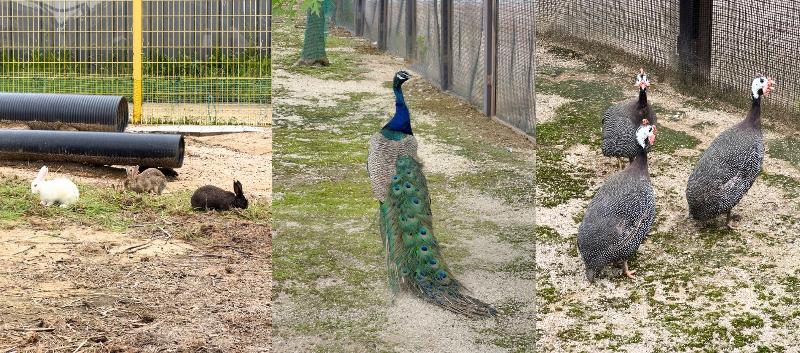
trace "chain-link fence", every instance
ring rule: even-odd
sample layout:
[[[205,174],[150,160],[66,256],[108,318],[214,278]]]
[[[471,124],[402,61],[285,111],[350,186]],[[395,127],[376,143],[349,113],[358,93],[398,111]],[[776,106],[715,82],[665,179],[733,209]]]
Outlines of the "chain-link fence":
[[[496,116],[531,136],[534,130],[534,25],[534,2],[518,0],[336,0],[335,23],[378,43],[378,47],[396,55],[412,60],[414,69],[445,90],[451,91],[483,109],[487,115]]]
[[[536,9],[537,33],[540,37],[570,41],[579,46],[590,46],[594,55],[611,59],[647,63],[664,74],[664,78],[675,78],[681,88],[695,94],[724,99],[734,103],[745,104],[749,102],[749,88],[753,77],[758,73],[774,77],[779,87],[765,104],[793,115],[800,115],[800,81],[796,75],[800,60],[796,54],[800,49],[800,2],[783,0],[747,1],[675,0],[570,0],[566,1],[538,0]]]
[[[0,91],[125,95],[134,103],[134,3],[141,3],[142,73],[143,123],[243,124],[258,125],[267,124],[267,109],[271,96],[269,45],[269,26],[270,2],[261,0],[220,1],[216,0],[146,0],[20,1],[0,0],[0,54],[2,58],[0,69]]]

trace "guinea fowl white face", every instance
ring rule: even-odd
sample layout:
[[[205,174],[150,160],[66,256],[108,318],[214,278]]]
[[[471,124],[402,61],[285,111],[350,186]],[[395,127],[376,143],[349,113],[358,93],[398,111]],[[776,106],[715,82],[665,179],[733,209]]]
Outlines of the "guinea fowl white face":
[[[656,134],[656,127],[648,123],[647,119],[643,119],[642,125],[638,129],[636,135],[637,141],[642,148],[647,148],[648,145],[653,145],[655,140]],[[647,140],[647,143],[644,141]]]
[[[650,84],[646,74],[643,69],[644,68],[640,68],[640,73],[637,75],[636,80],[636,86],[637,86],[642,90],[646,90],[649,86]]]
[[[773,90],[775,85],[774,80],[764,76],[759,76],[753,80],[752,85],[752,90],[753,98],[756,99],[760,98],[762,95],[765,96],[769,94]]]

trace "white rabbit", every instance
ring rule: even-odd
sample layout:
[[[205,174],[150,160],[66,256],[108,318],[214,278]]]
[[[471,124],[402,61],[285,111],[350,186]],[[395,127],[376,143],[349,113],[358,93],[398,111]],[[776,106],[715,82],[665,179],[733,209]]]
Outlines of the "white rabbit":
[[[65,178],[61,178],[45,181],[49,169],[44,165],[40,170],[36,178],[31,182],[31,193],[40,195],[41,205],[50,206],[57,202],[62,208],[66,208],[77,201],[79,197],[79,191],[76,185],[71,181]]]

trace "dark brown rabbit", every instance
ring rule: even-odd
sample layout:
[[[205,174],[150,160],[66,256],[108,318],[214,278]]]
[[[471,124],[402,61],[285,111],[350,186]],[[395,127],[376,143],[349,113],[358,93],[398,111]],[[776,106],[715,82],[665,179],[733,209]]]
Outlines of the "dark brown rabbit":
[[[227,210],[234,208],[246,209],[248,206],[248,201],[245,197],[242,190],[242,184],[238,181],[234,179],[234,192],[227,191],[212,185],[206,185],[197,189],[192,196],[191,201],[192,208],[197,209]]]

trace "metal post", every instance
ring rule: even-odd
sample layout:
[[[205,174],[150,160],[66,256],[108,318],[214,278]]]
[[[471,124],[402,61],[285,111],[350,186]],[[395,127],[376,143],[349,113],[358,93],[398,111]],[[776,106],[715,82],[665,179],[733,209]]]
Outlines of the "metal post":
[[[379,0],[379,31],[378,48],[381,50],[387,50],[387,44],[388,14],[388,0]]]
[[[497,36],[498,32],[497,23],[498,18],[497,16],[498,0],[484,0],[485,9],[484,18],[484,26],[486,34],[486,39],[485,79],[486,83],[484,94],[484,112],[487,116],[491,117],[496,115],[496,102],[497,44]]]
[[[355,17],[355,36],[364,36],[365,9],[365,0],[356,0]]]
[[[142,70],[143,42],[143,0],[133,0],[132,22],[133,42],[133,124],[141,124],[142,120],[142,99],[143,95],[142,88],[142,78],[143,74]]]
[[[450,89],[452,85],[452,66],[453,61],[452,48],[453,6],[453,0],[442,0],[441,15],[442,19],[441,38],[441,64],[440,71],[442,89],[446,91]]]
[[[405,23],[406,27],[406,58],[413,58],[415,57],[414,53],[416,41],[417,32],[416,31],[416,0],[406,0],[406,19]]]
[[[268,1],[267,14],[266,22],[267,42],[266,44],[267,48],[267,58],[272,58],[272,51],[271,53],[272,45],[272,31],[271,33],[272,25],[272,11],[273,9],[271,0]],[[270,60],[270,64],[272,63]]]
[[[711,42],[711,24],[712,0],[680,0],[678,49],[680,64],[680,72],[682,80],[686,83],[690,82],[694,84],[707,79],[710,72]]]
[[[710,78],[711,66],[711,60],[712,22],[713,0],[699,0],[696,6],[697,14],[697,46],[696,48],[698,69],[697,67],[698,79],[705,83]]]

